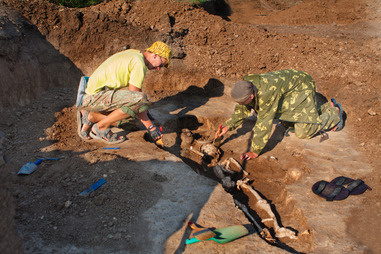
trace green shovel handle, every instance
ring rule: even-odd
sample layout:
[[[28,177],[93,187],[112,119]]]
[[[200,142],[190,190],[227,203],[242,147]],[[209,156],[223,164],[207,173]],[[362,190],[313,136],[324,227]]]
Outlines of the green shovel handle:
[[[185,243],[188,244],[196,243],[197,242],[201,242],[199,240],[195,238],[190,238],[192,239],[186,239]]]

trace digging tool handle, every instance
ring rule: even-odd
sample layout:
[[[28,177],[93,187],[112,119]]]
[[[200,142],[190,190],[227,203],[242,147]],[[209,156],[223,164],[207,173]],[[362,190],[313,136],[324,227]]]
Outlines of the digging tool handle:
[[[264,230],[263,229],[254,218],[249,212],[246,206],[240,202],[238,200],[234,199],[234,202],[244,213],[251,221],[254,224],[258,231],[258,233],[260,233]]]
[[[97,189],[103,185],[107,181],[103,178],[101,179],[92,185],[86,190],[80,193],[79,195],[82,196],[86,195]]]
[[[44,160],[40,158],[35,162],[33,163],[36,165],[42,164],[40,163]]]
[[[195,232],[206,229],[205,227],[198,227],[195,223],[191,222],[188,222],[189,227],[195,231]]]
[[[201,242],[199,240],[195,238],[190,238],[192,239],[186,239],[185,243],[188,244],[196,243],[197,242]]]
[[[53,161],[57,161],[61,159],[59,158],[44,158],[43,160]]]
[[[40,158],[35,162],[33,163],[37,165],[38,165],[42,163],[44,160],[55,161],[57,161],[61,159],[59,158]]]
[[[93,191],[97,189],[105,183],[107,181],[103,178],[101,179],[92,185],[91,185],[90,189]]]

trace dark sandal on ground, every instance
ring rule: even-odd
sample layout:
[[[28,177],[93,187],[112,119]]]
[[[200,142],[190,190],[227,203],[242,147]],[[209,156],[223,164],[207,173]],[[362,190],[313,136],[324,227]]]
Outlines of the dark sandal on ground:
[[[339,109],[339,115],[340,119],[339,123],[334,127],[336,127],[338,128],[334,131],[339,131],[343,129],[345,125],[346,117],[346,113],[344,112],[342,107],[341,104],[337,103],[337,102],[333,97],[331,100],[334,105],[334,107],[340,108]]]
[[[350,195],[359,195],[365,192],[367,189],[372,190],[368,185],[367,185],[360,179],[355,180],[347,177],[341,176],[332,180],[331,183],[338,185],[345,186],[349,191]]]
[[[315,194],[326,199],[328,201],[338,200],[342,200],[346,199],[349,195],[349,190],[342,186],[322,180],[317,182],[313,185],[312,190]]]
[[[94,123],[93,123],[88,120],[88,116],[89,112],[87,109],[83,115],[82,115],[80,110],[78,110],[77,113],[77,129],[79,137],[84,140],[89,140],[90,138],[89,134],[92,126],[93,126]],[[86,131],[82,131],[83,124],[86,124],[90,126],[90,128]]]
[[[114,133],[112,133],[111,128],[108,128],[104,131],[99,130],[97,126],[97,124],[95,124],[92,128],[90,134],[91,137],[98,140],[101,140],[109,144],[115,144],[123,142],[127,139],[123,136],[118,135]]]

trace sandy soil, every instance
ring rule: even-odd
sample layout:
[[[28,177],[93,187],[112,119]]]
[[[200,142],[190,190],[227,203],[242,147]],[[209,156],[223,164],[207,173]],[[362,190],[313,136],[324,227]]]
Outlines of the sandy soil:
[[[5,157],[0,172],[1,219],[0,224],[0,247],[3,253],[208,253],[280,253],[284,252],[321,253],[334,252],[381,253],[378,236],[380,223],[380,158],[381,132],[380,128],[381,102],[380,39],[381,31],[380,2],[375,0],[253,1],[246,0],[217,1],[202,8],[168,0],[148,1],[110,1],[88,8],[70,9],[40,0],[3,0],[0,4],[0,68],[2,72],[0,104],[1,117],[0,130],[0,157]],[[319,137],[311,140],[298,140],[292,135],[284,137],[284,129],[274,123],[274,133],[262,157],[243,164],[255,189],[270,203],[282,225],[298,232],[298,240],[279,239],[278,245],[270,245],[255,233],[224,245],[210,241],[185,246],[184,241],[191,234],[186,225],[190,219],[206,226],[222,227],[251,223],[234,204],[231,193],[226,192],[211,173],[200,171],[198,159],[181,150],[181,129],[188,128],[204,140],[210,139],[219,124],[230,116],[234,104],[228,96],[231,86],[247,73],[262,73],[287,68],[302,69],[315,78],[319,92],[328,98],[335,97],[344,107],[348,115],[347,126],[342,132],[329,133],[329,139],[321,143]],[[120,150],[104,150],[105,145],[97,142],[84,142],[76,135],[75,100],[80,75],[89,75],[107,57],[126,48],[144,49],[156,40],[166,41],[174,50],[173,65],[167,70],[148,73],[143,88],[154,104],[150,112],[165,129],[165,149],[160,149],[147,139],[144,130],[128,133],[128,140],[119,146]],[[374,189],[339,202],[327,202],[310,192],[311,186],[318,180],[330,180],[341,175],[362,179]],[[255,119],[250,119],[238,130],[227,135],[221,147],[223,154],[221,161],[230,157],[238,159],[247,148]],[[44,161],[32,175],[18,177],[17,173],[23,164],[41,157],[55,157],[60,161]],[[107,183],[84,199],[77,195],[100,178],[105,178]],[[249,197],[248,205],[256,207]]]

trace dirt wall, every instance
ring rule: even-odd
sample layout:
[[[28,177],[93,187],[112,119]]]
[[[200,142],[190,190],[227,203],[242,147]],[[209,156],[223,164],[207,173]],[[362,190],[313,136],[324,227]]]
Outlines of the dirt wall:
[[[20,15],[20,13],[3,6],[0,9],[1,34],[0,39],[0,67],[2,75],[0,82],[1,93],[0,100],[0,110],[20,105],[26,105],[39,96],[51,87],[64,87],[73,84],[79,80],[81,72],[69,59],[64,56],[46,40],[32,23]]]
[[[43,0],[3,0],[0,5],[0,19],[1,23],[0,44],[1,93],[0,100],[2,110],[19,105],[29,105],[21,110],[10,111],[10,118],[0,124],[1,129],[7,130],[5,142],[7,153],[13,155],[13,161],[23,160],[41,147],[40,138],[47,127],[52,126],[53,111],[65,114],[64,107],[71,107],[74,102],[75,91],[80,75],[89,75],[101,62],[114,53],[129,48],[143,49],[156,40],[163,40],[174,49],[174,58],[168,70],[148,73],[143,87],[153,101],[173,97],[181,107],[193,107],[188,100],[192,94],[181,93],[191,86],[204,87],[211,79],[228,94],[229,87],[248,73],[261,73],[288,68],[301,69],[311,74],[315,79],[318,91],[329,97],[334,97],[343,104],[348,115],[347,129],[354,142],[354,149],[367,155],[366,161],[376,168],[380,166],[379,146],[381,142],[380,117],[381,113],[380,100],[381,83],[380,58],[379,3],[375,1],[322,0],[318,1],[279,1],[226,1],[230,6],[232,14],[220,17],[216,11],[213,15],[202,9],[185,3],[168,0],[149,1],[145,0],[135,1],[113,0],[87,8],[73,9],[55,5]],[[4,177],[0,186],[4,204],[2,212],[7,213],[0,225],[9,235],[3,238],[6,245],[20,251],[20,241],[12,229],[14,212],[12,195],[8,189],[8,178]],[[55,124],[58,142],[59,133],[66,137],[61,139],[58,148],[63,150],[90,149],[92,145],[84,145],[76,138],[75,127],[72,118],[67,118],[70,126]],[[371,245],[370,240],[356,232],[356,227],[352,226],[347,229],[360,241]],[[373,211],[372,204],[380,196],[374,195],[372,200],[363,203],[365,211]],[[58,86],[68,88],[57,95],[43,92]],[[36,97],[50,96],[43,105],[30,104]],[[0,173],[7,176],[16,169],[7,168]],[[380,180],[378,175],[372,180],[375,185]],[[365,222],[357,218],[357,225]],[[212,107],[209,112],[219,111]],[[21,144],[29,146],[21,149]]]

